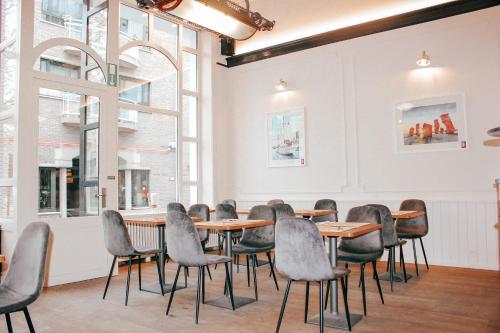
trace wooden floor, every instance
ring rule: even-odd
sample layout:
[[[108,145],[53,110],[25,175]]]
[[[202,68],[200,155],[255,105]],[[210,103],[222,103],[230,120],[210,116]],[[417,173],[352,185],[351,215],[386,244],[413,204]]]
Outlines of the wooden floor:
[[[195,284],[196,275],[193,270],[189,280],[190,288],[176,292],[170,316],[164,316],[168,298],[138,290],[136,270],[132,278],[130,298],[128,307],[123,306],[126,272],[121,268],[119,276],[113,278],[106,300],[102,300],[105,278],[50,288],[44,291],[40,299],[29,308],[37,332],[204,332],[274,332],[286,282],[283,278],[279,280],[281,290],[277,292],[268,274],[268,265],[258,268],[259,302],[238,309],[234,312],[207,305],[200,305],[200,325],[195,325],[194,320],[196,291]],[[397,283],[394,292],[390,292],[389,283],[382,281],[386,305],[381,304],[376,288],[375,280],[367,279],[368,316],[352,329],[356,332],[500,332],[500,273],[498,272],[432,266],[428,272],[422,265],[420,277],[411,279],[407,284]],[[305,286],[298,283],[292,286],[281,332],[319,332],[318,326],[303,324]],[[354,268],[349,283],[349,301],[351,312],[362,313],[361,291],[356,287],[360,271]],[[207,299],[220,295],[223,290],[223,270],[220,266],[215,272],[212,267],[214,281],[207,280]],[[238,295],[253,296],[253,289],[246,287],[246,274],[244,269],[234,276],[236,281],[235,291]],[[28,332],[23,313],[14,313],[12,317],[15,332]],[[156,281],[155,266],[144,264],[143,283]],[[317,313],[318,288],[311,289],[310,315]],[[171,263],[167,267],[167,279],[172,280],[176,266]],[[0,332],[6,331],[5,317],[1,317]],[[413,273],[413,266],[408,265],[409,272]],[[337,330],[327,328],[324,332],[332,332]]]

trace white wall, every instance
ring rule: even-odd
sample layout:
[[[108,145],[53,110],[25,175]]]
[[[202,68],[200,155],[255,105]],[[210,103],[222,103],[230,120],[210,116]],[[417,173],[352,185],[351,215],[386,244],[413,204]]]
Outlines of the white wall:
[[[228,69],[216,68],[214,82],[214,111],[215,199],[236,198],[244,207],[276,197],[283,198],[297,208],[311,207],[316,199],[328,197],[339,201],[341,219],[351,206],[371,202],[383,202],[396,209],[402,199],[412,197],[427,200],[430,219],[430,232],[425,242],[431,264],[494,269],[499,268],[495,197],[492,185],[494,178],[500,177],[500,150],[482,145],[482,141],[487,138],[486,130],[500,124],[500,6],[490,9],[321,47]],[[412,154],[395,154],[394,149],[394,103],[401,100],[443,95],[457,92],[465,93],[468,142],[468,150]],[[306,110],[307,167],[269,168],[267,164],[266,139],[266,112],[303,106]],[[424,48],[433,60],[432,68],[417,69],[414,62]],[[280,78],[287,80],[290,90],[278,94],[273,87]],[[411,262],[411,251],[407,250],[407,260]]]

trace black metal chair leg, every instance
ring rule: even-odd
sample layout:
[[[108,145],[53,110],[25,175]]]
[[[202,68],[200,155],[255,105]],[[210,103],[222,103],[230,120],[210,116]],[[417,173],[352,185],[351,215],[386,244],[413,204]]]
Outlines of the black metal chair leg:
[[[429,270],[429,267],[426,255],[425,249],[424,247],[422,238],[420,236],[419,240],[420,238],[420,241],[424,257],[425,262],[426,264],[427,270]]]
[[[232,310],[235,311],[234,297],[233,294],[233,287],[231,279],[229,273],[229,263],[226,262],[225,264],[226,280],[226,284],[228,285],[228,289],[231,303],[232,307]]]
[[[239,272],[240,257],[239,255],[235,255],[236,259],[237,271],[238,274]]]
[[[395,269],[395,247],[391,247],[390,250],[391,255],[390,264],[390,288],[392,292],[393,290],[394,275]],[[375,272],[374,273],[375,275]]]
[[[172,302],[173,298],[176,288],[179,275],[181,269],[181,265],[178,265],[178,267],[174,281],[170,295],[168,304],[166,312],[166,315],[168,315]]]
[[[10,315],[11,314],[7,313],[5,314],[7,327],[8,329],[8,333],[13,333],[13,331]]]
[[[156,263],[158,275],[159,281],[160,289],[162,296],[164,296],[164,292],[162,276],[160,266],[160,260],[158,255],[156,258]]]
[[[377,270],[376,265],[376,261],[373,261],[372,264],[378,289],[380,296],[382,304],[384,304],[384,300],[383,295]]]
[[[254,255],[252,257],[252,268],[253,272],[254,288],[255,298],[256,302],[258,300],[257,279],[256,271],[257,265],[257,257],[258,256]]]
[[[130,283],[131,268],[132,264],[132,256],[130,256],[128,262],[128,269],[127,278],[126,291],[125,306],[129,305],[128,304],[129,291]]]
[[[403,251],[403,247],[404,246],[400,245],[400,263],[402,263],[403,272],[404,276],[404,282],[407,283],[407,277],[405,265]]]
[[[275,265],[275,255],[272,260],[272,264],[274,268]],[[269,277],[271,277],[271,272],[269,272]]]
[[[362,294],[363,306],[364,313],[365,317],[367,315],[366,304],[365,286],[364,271],[365,265],[363,264],[361,264],[361,277],[360,275],[361,281]]]
[[[249,288],[250,286],[250,271],[249,264],[250,258],[249,260],[249,255],[246,255],[246,259],[247,273],[247,284]]]
[[[279,287],[276,276],[274,270],[273,263],[272,265],[271,253],[269,252],[266,253],[268,259],[271,271],[272,276],[274,280],[276,287],[276,288],[279,292]]]
[[[203,266],[202,269],[202,304],[205,304],[205,268],[208,268],[208,266]]]
[[[324,299],[323,288],[323,280],[319,281],[319,319],[320,333],[323,333],[324,331],[324,316],[323,303]]]
[[[388,272],[390,268],[390,265],[392,257],[392,252],[390,247],[389,250],[388,259],[386,267],[386,272]]]
[[[209,279],[212,280],[211,272],[209,266],[206,266],[206,269],[209,276]]]
[[[113,271],[116,261],[117,257],[115,256],[114,255],[113,260],[108,277],[105,288],[103,296],[103,299],[105,299],[106,295],[109,285],[112,275]]]
[[[284,296],[282,306],[281,308],[279,317],[276,330],[276,331],[274,332],[279,333],[280,328],[282,320],[286,306],[287,300],[292,282],[291,278],[290,280],[289,278],[288,281]]]
[[[348,278],[347,277],[345,282],[346,284],[346,288],[348,291]],[[345,263],[345,268],[348,269],[348,263]]]
[[[187,279],[189,275],[189,271],[188,267],[184,267],[184,287],[187,288]]]
[[[417,260],[417,256],[415,243],[415,239],[412,239],[413,247],[414,257],[415,263],[416,275],[419,276],[418,264]]]
[[[352,328],[351,323],[349,309],[348,305],[347,290],[347,276],[345,279],[343,278],[340,279],[342,288],[344,304],[345,312],[349,330],[350,332]]]
[[[138,256],[138,276],[139,290],[142,290],[142,285],[141,268],[141,258],[142,257]]]
[[[310,283],[308,280],[306,283],[306,287],[305,304],[304,321],[304,323],[307,323],[308,318],[308,314],[309,296]]]
[[[328,302],[329,298],[330,288],[330,281],[327,282],[326,294],[324,306],[324,309],[327,309]]]
[[[197,289],[196,312],[195,323],[198,324],[199,314],[199,308],[200,304],[201,292],[202,267],[198,267]]]
[[[27,307],[26,306],[23,310],[26,320],[27,323],[29,328],[30,333],[35,333],[35,330],[30,317]]]

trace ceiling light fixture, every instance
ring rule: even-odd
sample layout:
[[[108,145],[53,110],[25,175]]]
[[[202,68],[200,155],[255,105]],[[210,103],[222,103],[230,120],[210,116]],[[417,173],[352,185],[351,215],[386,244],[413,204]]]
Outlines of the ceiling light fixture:
[[[286,90],[287,86],[287,82],[282,79],[281,78],[275,86],[275,89],[278,91],[282,91]]]
[[[431,61],[429,55],[425,52],[427,51],[423,51],[420,58],[417,60],[416,64],[421,67],[426,67],[430,65],[431,63]]]
[[[273,29],[275,22],[267,19],[257,12],[250,11],[249,6],[249,0],[244,0],[245,5],[243,6],[229,0],[136,0],[139,7],[144,8],[155,8],[163,12],[166,12],[179,18],[196,24],[236,40],[244,40],[249,38],[254,35],[257,31],[269,31]]]

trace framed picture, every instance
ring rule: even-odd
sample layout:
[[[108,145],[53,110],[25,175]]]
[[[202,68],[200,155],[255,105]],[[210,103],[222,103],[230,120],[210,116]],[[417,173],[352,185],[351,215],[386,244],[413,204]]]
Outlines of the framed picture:
[[[306,162],[305,129],[305,111],[303,107],[284,111],[268,113],[267,118],[268,138],[267,142],[268,160],[270,167],[304,166]]]
[[[465,114],[465,101],[463,93],[445,96],[426,98],[398,103],[396,105],[395,116],[396,153],[426,152],[465,149],[467,145],[466,125]]]

